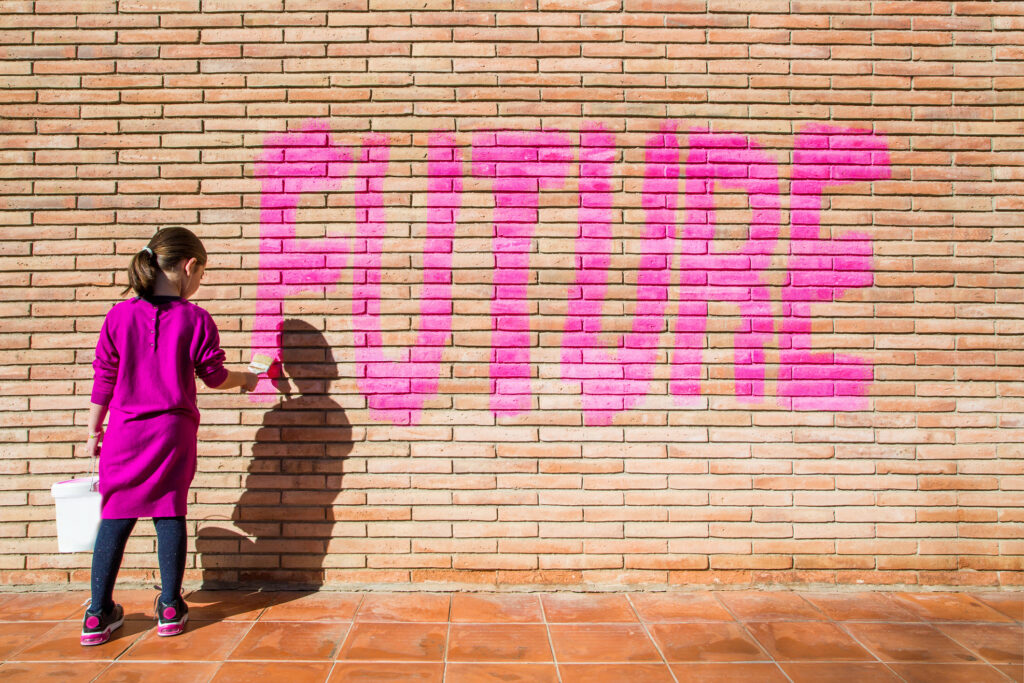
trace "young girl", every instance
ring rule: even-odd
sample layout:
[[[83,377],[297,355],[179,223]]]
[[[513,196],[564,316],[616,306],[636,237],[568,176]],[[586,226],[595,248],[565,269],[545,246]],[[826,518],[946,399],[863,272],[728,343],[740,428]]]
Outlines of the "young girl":
[[[226,371],[217,328],[208,311],[187,301],[198,290],[208,257],[200,240],[186,228],[173,227],[158,231],[147,246],[133,257],[127,275],[137,297],[116,304],[106,315],[96,349],[87,453],[99,457],[99,489],[102,496],[101,521],[93,555],[91,584],[92,602],[83,619],[81,645],[101,645],[123,622],[123,608],[112,601],[112,592],[127,540],[139,516],[155,519],[162,590],[157,599],[158,636],[171,636],[183,632],[188,610],[180,593],[186,557],[186,496],[196,468],[199,413],[196,403],[196,375],[209,387],[222,390],[241,387],[250,392],[258,382],[256,373]],[[105,436],[102,425],[109,408],[110,420]]]

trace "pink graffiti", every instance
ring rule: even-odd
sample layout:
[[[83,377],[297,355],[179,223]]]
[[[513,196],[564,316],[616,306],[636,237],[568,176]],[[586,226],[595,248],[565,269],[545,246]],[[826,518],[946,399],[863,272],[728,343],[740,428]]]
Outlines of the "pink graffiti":
[[[389,355],[400,355],[399,359],[385,359],[380,321],[381,256],[386,225],[383,202],[383,186],[388,157],[388,148],[384,136],[373,136],[364,140],[360,169],[366,167],[367,191],[356,195],[356,207],[367,214],[358,218],[358,235],[365,240],[365,251],[356,255],[354,261],[354,299],[363,303],[362,312],[354,316],[356,359],[360,374],[357,384],[367,398],[372,417],[389,419],[399,424],[414,424],[426,398],[437,392],[442,353],[450,338],[452,310],[451,291],[452,244],[457,212],[461,204],[461,161],[455,154],[453,137],[440,134],[430,137],[428,155],[428,220],[422,269],[423,285],[420,295],[420,321],[415,346],[389,350]]]
[[[690,134],[686,174],[686,219],[679,262],[681,282],[670,390],[684,404],[698,395],[709,301],[737,301],[743,318],[735,343],[736,395],[759,399],[764,394],[765,346],[774,334],[769,289],[758,274],[767,269],[779,230],[780,214],[777,163],[744,136],[696,130]],[[580,231],[576,255],[577,277],[563,339],[563,378],[582,380],[584,413],[589,424],[607,424],[615,412],[637,405],[647,393],[656,357],[656,344],[663,328],[669,283],[667,263],[674,253],[680,170],[678,137],[671,122],[648,140],[643,203],[648,221],[638,281],[638,299],[632,333],[623,337],[623,348],[614,355],[601,348],[598,335],[612,242],[610,182],[614,137],[602,132],[583,132],[580,145]],[[737,253],[720,253],[712,250],[715,229],[714,184],[746,190],[753,213],[747,241]]]
[[[353,294],[352,313],[358,388],[366,396],[372,417],[400,424],[415,424],[426,398],[437,392],[443,348],[448,344],[451,328],[451,272],[452,240],[462,192],[461,166],[451,134],[433,134],[428,141],[428,209],[419,328],[414,346],[388,349],[389,359],[384,354],[380,315],[381,258],[386,221],[383,199],[383,184],[389,158],[387,140],[380,134],[365,137],[358,163],[353,164],[348,150],[332,146],[315,123],[300,132],[274,137],[256,171],[264,177],[258,305],[252,345],[279,359],[283,296],[306,292],[320,293],[337,284],[347,251],[346,240],[340,238],[298,239],[295,234],[295,212],[301,192],[324,192],[338,187],[352,166],[355,180],[356,231],[353,253]],[[253,393],[256,400],[274,399],[266,387]],[[318,184],[300,174],[321,172]],[[283,192],[266,191],[283,187],[272,180],[284,177]],[[289,252],[289,257],[275,258],[280,252]],[[269,207],[284,207],[279,213]],[[282,158],[277,149],[287,150]]]
[[[665,331],[672,272],[679,272],[669,391],[684,405],[699,397],[710,302],[728,302],[739,309],[733,344],[734,392],[741,401],[763,401],[767,379],[767,348],[779,348],[777,399],[792,409],[861,410],[874,372],[869,362],[852,356],[811,351],[811,303],[837,300],[847,289],[872,285],[871,240],[865,233],[821,237],[821,200],[827,186],[889,177],[886,137],[866,131],[811,125],[798,134],[793,160],[788,275],[781,289],[781,321],[775,320],[767,275],[780,233],[779,164],[746,135],[691,129],[684,150],[672,121],[647,140],[642,198],[645,226],[630,330],[609,346],[601,337],[612,250],[614,134],[587,125],[579,137],[579,200],[575,282],[569,289],[561,352],[561,378],[580,382],[586,424],[608,424],[616,413],[638,406],[647,394],[658,360],[658,341]],[[350,252],[353,282],[352,325],[358,385],[374,418],[401,424],[416,424],[427,398],[437,392],[443,351],[449,342],[452,324],[452,253],[457,214],[461,205],[463,164],[452,134],[431,134],[428,144],[428,227],[424,248],[419,323],[415,345],[385,348],[380,321],[383,240],[387,223],[383,195],[390,150],[385,136],[367,135],[358,151],[331,144],[325,124],[311,121],[302,130],[268,137],[255,172],[262,178],[260,274],[252,347],[278,357],[284,298],[299,294],[324,295],[337,284]],[[491,178],[494,198],[491,363],[491,411],[501,416],[531,409],[530,256],[542,190],[563,185],[573,161],[570,136],[557,132],[480,132],[472,137],[471,170],[478,177]],[[337,191],[348,179],[354,183],[355,236],[306,238],[296,236],[296,213],[301,195]],[[745,193],[752,216],[740,246],[724,250],[716,241],[716,192],[735,189]],[[254,400],[272,400],[272,389],[263,381]],[[681,178],[685,217],[677,234]]]
[[[808,124],[796,139],[792,172],[789,283],[782,289],[783,318],[779,336],[780,358],[778,396],[785,401],[790,396],[793,409],[834,410],[860,410],[867,406],[865,395],[873,377],[873,367],[865,360],[851,355],[811,352],[811,302],[816,301],[834,301],[850,288],[871,286],[873,282],[872,250],[871,237],[863,233],[850,233],[830,239],[821,237],[821,211],[822,195],[826,187],[889,178],[891,173],[886,137],[866,131]]]
[[[770,293],[762,274],[768,269],[779,231],[781,219],[777,163],[745,136],[694,130],[689,137],[689,152],[686,168],[686,218],[681,267],[682,278],[670,390],[674,395],[697,396],[700,392],[701,369],[709,301],[731,301],[737,303],[742,319],[734,337],[735,394],[742,399],[757,400],[764,396],[765,368],[765,348],[774,334]],[[720,252],[714,249],[716,218],[714,193],[716,186],[742,188],[747,194],[752,216],[747,239],[738,251]]]
[[[265,353],[279,361],[284,297],[305,293],[324,293],[338,281],[349,245],[347,240],[329,237],[318,239],[296,238],[295,219],[301,195],[307,193],[322,193],[336,188],[347,174],[351,159],[348,150],[330,145],[326,122],[311,121],[300,131],[268,136],[256,165],[255,174],[262,179],[260,249],[256,308],[252,337],[252,351]],[[275,390],[268,378],[261,378],[252,399],[265,402],[274,400]]]
[[[529,410],[531,403],[530,331],[527,286],[529,279],[529,256],[534,229],[538,221],[539,193],[541,189],[558,187],[564,182],[572,157],[569,136],[559,133],[500,132],[496,133],[478,133],[473,140],[473,173],[479,177],[494,177],[493,192],[495,201],[493,246],[494,268],[492,297],[491,407],[493,414],[514,414]]]
[[[645,234],[638,276],[636,308],[630,333],[624,335],[616,352],[604,348],[598,336],[602,328],[601,314],[612,247],[611,215],[612,200],[610,179],[614,157],[614,135],[594,130],[581,134],[580,157],[580,233],[576,246],[576,282],[569,292],[570,305],[563,338],[562,378],[582,380],[583,408],[588,424],[608,424],[616,412],[634,407],[647,395],[656,360],[658,339],[664,329],[670,272],[668,262],[673,250],[675,197],[678,191],[678,149],[672,136],[666,132],[650,136],[645,151],[646,166],[642,202],[646,217]],[[673,130],[673,124],[667,123],[664,131]]]

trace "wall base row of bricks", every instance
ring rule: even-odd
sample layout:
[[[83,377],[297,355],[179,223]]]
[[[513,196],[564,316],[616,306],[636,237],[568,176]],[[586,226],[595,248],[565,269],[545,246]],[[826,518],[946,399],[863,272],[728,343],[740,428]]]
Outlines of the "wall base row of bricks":
[[[316,590],[372,590],[483,591],[507,592],[526,591],[559,591],[582,592],[624,590],[630,591],[723,590],[754,586],[763,588],[820,587],[832,590],[883,590],[968,588],[1014,590],[1024,590],[1020,570],[997,572],[952,570],[948,571],[809,570],[747,569],[641,571],[617,570],[464,570],[442,569],[397,570],[336,569],[322,574],[297,571],[258,575],[227,573],[207,580],[199,570],[186,570],[185,589]],[[87,590],[90,584],[89,570],[65,571],[51,569],[34,571],[0,571],[1,591],[64,589]],[[121,571],[117,582],[120,589],[149,588],[160,583],[158,570],[131,569]]]

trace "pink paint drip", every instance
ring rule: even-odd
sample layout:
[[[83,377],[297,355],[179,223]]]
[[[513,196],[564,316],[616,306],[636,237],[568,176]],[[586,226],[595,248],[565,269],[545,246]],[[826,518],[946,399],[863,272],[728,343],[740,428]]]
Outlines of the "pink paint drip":
[[[779,232],[781,219],[777,163],[747,136],[696,129],[689,136],[689,151],[686,167],[686,219],[680,266],[681,274],[680,303],[675,323],[676,341],[672,361],[671,393],[683,399],[699,395],[709,301],[731,301],[737,303],[741,316],[739,330],[734,333],[735,394],[742,399],[757,401],[764,396],[765,368],[765,346],[774,338],[774,324],[769,290],[761,274],[768,269]],[[751,216],[747,240],[737,252],[725,253],[714,251],[716,220],[714,194],[716,186],[742,189],[747,193]]]
[[[576,243],[576,282],[569,292],[569,313],[564,328],[562,358],[562,378],[582,380],[584,421],[589,425],[609,425],[615,413],[638,405],[648,393],[657,355],[658,338],[665,328],[664,317],[668,294],[669,277],[668,260],[672,252],[674,235],[674,204],[678,181],[678,150],[671,141],[673,124],[667,122],[662,133],[649,136],[645,153],[646,162],[642,201],[647,217],[637,287],[637,301],[630,334],[623,335],[617,348],[607,349],[599,337],[602,327],[602,303],[605,299],[612,244],[612,214],[611,177],[614,158],[614,135],[595,128],[581,134],[579,234]]]
[[[493,191],[495,201],[493,249],[495,262],[492,299],[491,408],[495,415],[511,415],[530,410],[531,405],[530,323],[527,295],[529,276],[529,257],[534,230],[538,221],[539,193],[541,189],[558,187],[564,182],[572,156],[569,136],[553,132],[526,133],[510,131],[481,133],[474,135],[472,161],[474,175],[494,178]]]
[[[778,394],[784,405],[789,400],[792,408],[803,410],[861,410],[867,407],[866,391],[873,378],[873,368],[867,360],[852,355],[811,352],[811,303],[815,301],[834,301],[850,288],[871,286],[873,282],[872,247],[870,236],[864,233],[849,233],[833,239],[820,237],[822,194],[826,187],[889,178],[891,172],[885,136],[858,129],[845,129],[809,123],[798,136],[793,156],[789,282],[783,289],[783,318],[779,335],[780,355]]]

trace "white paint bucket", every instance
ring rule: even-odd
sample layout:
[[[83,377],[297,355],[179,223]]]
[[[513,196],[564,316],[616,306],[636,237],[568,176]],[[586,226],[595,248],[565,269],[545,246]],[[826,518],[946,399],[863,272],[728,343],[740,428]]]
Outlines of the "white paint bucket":
[[[92,476],[58,482],[51,486],[51,492],[56,502],[56,518],[59,552],[89,552],[93,550],[100,522],[101,496],[97,489],[98,476]]]

